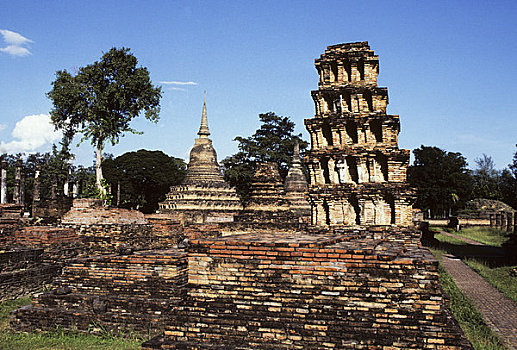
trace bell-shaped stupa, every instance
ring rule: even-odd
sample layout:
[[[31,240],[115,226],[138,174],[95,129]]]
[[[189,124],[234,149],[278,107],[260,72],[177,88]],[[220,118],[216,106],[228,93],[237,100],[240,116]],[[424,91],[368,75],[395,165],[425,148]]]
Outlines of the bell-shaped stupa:
[[[233,221],[233,216],[242,210],[242,205],[234,188],[230,187],[224,180],[217,159],[217,155],[212,143],[208,126],[206,106],[206,93],[205,95],[201,123],[198,134],[199,138],[195,139],[195,143],[190,153],[190,158],[185,178],[180,186],[172,186],[164,202],[159,203],[160,212],[171,214],[182,222],[189,223],[228,222]]]

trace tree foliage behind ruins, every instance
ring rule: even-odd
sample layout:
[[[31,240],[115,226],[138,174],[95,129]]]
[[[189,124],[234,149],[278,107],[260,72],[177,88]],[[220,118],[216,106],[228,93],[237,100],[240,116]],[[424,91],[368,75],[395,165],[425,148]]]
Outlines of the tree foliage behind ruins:
[[[422,146],[413,151],[415,158],[414,163],[408,168],[408,182],[416,188],[418,197],[416,207],[430,212],[430,216],[440,216],[455,213],[457,209],[462,208],[469,199],[491,199],[501,201],[517,209],[517,152],[515,152],[513,160],[509,167],[502,170],[496,169],[493,159],[485,154],[475,160],[476,167],[472,170],[466,168],[467,164],[465,159],[460,153],[448,152],[435,147]]]
[[[160,151],[137,150],[139,151],[125,153],[115,158],[107,157],[103,163],[103,171],[114,198],[113,204],[116,204],[116,197],[119,182],[121,191],[120,198],[120,207],[139,209],[145,213],[150,213],[155,211],[158,207],[158,203],[164,199],[171,186],[180,184],[184,177],[186,172],[186,163],[181,159],[169,156]]]
[[[295,142],[298,140],[301,153],[307,148],[308,143],[302,140],[302,134],[295,135],[294,130],[295,124],[288,117],[278,116],[272,112],[261,114],[258,115],[262,125],[256,130],[254,134],[246,138],[239,136],[233,139],[239,143],[239,151],[233,155],[226,158],[222,161],[223,170],[225,179],[230,185],[235,187],[242,200],[247,200],[249,193],[251,184],[251,180],[254,173],[255,164],[259,162],[274,162],[278,163],[280,174],[284,180],[286,176],[292,159]]]
[[[462,207],[466,201],[470,199],[470,195],[472,190],[472,178],[468,169],[466,159],[459,153],[445,151],[435,147],[422,146],[413,151],[415,158],[414,162],[408,169],[408,182],[417,188],[417,198],[416,207],[425,210],[429,210],[431,217],[446,215],[456,212],[457,209]]]
[[[96,171],[96,177],[97,187],[102,191],[101,182],[102,178],[101,153],[106,142],[116,145],[125,132],[140,133],[130,126],[131,120],[143,113],[144,117],[153,122],[157,122],[160,108],[161,89],[152,85],[148,70],[144,67],[137,67],[138,59],[126,48],[112,48],[102,56],[101,60],[81,68],[75,76],[64,70],[56,72],[56,79],[52,84],[52,89],[47,95],[52,102],[51,119],[57,129],[63,130],[65,140],[70,141],[76,133],[82,133],[83,139],[88,139],[97,150]]]

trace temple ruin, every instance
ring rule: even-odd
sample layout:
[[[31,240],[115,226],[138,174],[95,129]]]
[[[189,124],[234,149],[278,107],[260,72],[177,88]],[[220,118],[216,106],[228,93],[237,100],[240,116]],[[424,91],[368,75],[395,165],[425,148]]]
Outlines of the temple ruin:
[[[195,143],[190,153],[190,159],[185,178],[180,185],[171,187],[164,202],[159,203],[159,209],[161,213],[167,213],[172,215],[182,222],[193,223],[220,222],[233,222],[233,216],[242,209],[242,205],[235,190],[224,181],[217,159],[217,155],[212,143],[208,126],[206,104],[206,96],[205,94],[200,128],[198,133],[199,138],[195,139]]]
[[[94,203],[77,202],[64,227],[14,227],[0,232],[0,240],[37,243],[45,249],[27,249],[30,259],[17,252],[7,251],[0,267],[24,260],[18,266],[32,268],[42,259],[52,266],[61,261],[60,275],[52,281],[52,288],[36,296],[32,304],[14,311],[10,317],[11,328],[22,331],[51,330],[57,326],[84,332],[135,333],[154,336],[143,344],[143,349],[392,349],[439,349],[458,350],[471,348],[451,314],[439,283],[438,261],[420,244],[420,233],[411,224],[412,189],[404,182],[409,152],[397,148],[398,117],[386,115],[387,90],[376,86],[378,60],[366,42],[330,46],[316,63],[320,76],[320,89],[312,93],[316,103],[316,117],[305,122],[312,138],[312,148],[306,158],[311,176],[312,226],[287,224],[286,228],[275,225],[287,213],[306,210],[306,204],[301,203],[304,186],[299,162],[296,157],[284,186],[273,163],[257,166],[251,197],[243,212],[250,220],[245,231],[239,222],[210,222],[212,217],[225,217],[241,208],[236,195],[222,179],[208,129],[205,102],[199,136],[191,152],[187,177],[181,186],[173,187],[160,208],[166,218],[178,215],[186,225],[161,220],[161,216],[145,217],[148,223],[119,224],[120,219],[108,224],[86,222]],[[0,276],[30,278],[26,271],[8,271]],[[256,230],[261,222],[273,224],[266,229]],[[223,227],[234,226],[234,231],[221,233]]]
[[[305,120],[306,127],[311,136],[311,150],[307,157],[311,185],[309,191],[313,207],[312,216],[313,224],[321,226],[352,225],[390,225],[409,226],[412,222],[412,204],[415,199],[414,192],[406,182],[406,174],[409,163],[410,151],[399,149],[397,139],[400,128],[399,117],[395,115],[388,115],[386,111],[388,100],[387,88],[377,87],[377,76],[379,72],[378,56],[371,50],[367,42],[360,42],[330,46],[315,63],[319,76],[319,89],[311,92],[316,111],[314,118]]]

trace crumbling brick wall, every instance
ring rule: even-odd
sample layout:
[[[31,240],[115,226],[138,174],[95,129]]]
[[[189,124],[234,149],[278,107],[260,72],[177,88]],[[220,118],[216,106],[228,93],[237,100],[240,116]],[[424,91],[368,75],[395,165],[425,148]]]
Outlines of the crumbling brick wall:
[[[445,348],[452,349],[469,348],[459,335],[459,329],[447,313],[438,280],[437,262],[429,252],[418,245],[418,238],[409,232],[379,230],[372,232],[351,232],[329,235],[287,235],[281,234],[233,236],[209,240],[192,241],[189,257],[189,288],[185,303],[177,307],[167,326],[163,337],[156,338],[144,344],[144,349],[173,348],[205,349],[226,348],[251,349],[259,348],[284,349],[329,348],[387,348],[391,349],[420,348]]]
[[[37,295],[33,304],[17,310],[11,316],[11,327],[19,331],[50,330],[57,326],[84,331],[100,332],[104,329],[124,334],[135,332],[144,335],[160,332],[173,306],[183,300],[187,281],[187,260],[185,252],[178,250],[165,250],[163,251],[145,251],[127,255],[115,255],[78,259],[73,261],[63,268],[63,273],[55,280],[51,291]]]
[[[45,286],[49,285],[52,280],[60,271],[60,266],[56,264],[43,263],[44,249],[22,248],[17,250],[0,251],[0,301],[30,294],[43,289]]]

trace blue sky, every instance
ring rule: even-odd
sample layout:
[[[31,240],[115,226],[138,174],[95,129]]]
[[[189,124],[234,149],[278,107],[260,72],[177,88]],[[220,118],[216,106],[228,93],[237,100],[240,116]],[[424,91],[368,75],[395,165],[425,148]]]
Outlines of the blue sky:
[[[314,61],[328,45],[357,41],[368,41],[380,58],[379,85],[388,87],[390,102],[388,113],[401,115],[399,147],[412,149],[424,145],[434,145],[449,151],[461,152],[474,167],[474,159],[485,153],[493,157],[499,169],[507,166],[516,150],[517,136],[517,91],[515,87],[517,46],[517,1],[232,1],[0,1],[0,151],[47,151],[58,137],[45,122],[52,105],[45,95],[50,89],[57,70],[66,69],[70,71],[91,63],[112,47],[129,47],[142,65],[148,67],[153,82],[180,82],[192,84],[163,84],[161,119],[155,126],[141,117],[134,120],[132,127],[144,131],[144,135],[126,135],[116,147],[107,147],[106,151],[118,155],[130,150],[157,149],[174,156],[186,158],[198,130],[202,110],[203,90],[207,89],[207,107],[211,135],[220,160],[238,150],[234,136],[250,136],[259,125],[258,114],[270,111],[290,117],[296,124],[296,131],[309,138],[302,121],[315,115],[310,91],[316,89],[318,81]],[[92,147],[87,143],[74,150],[77,155],[76,163],[91,165],[94,159]]]

